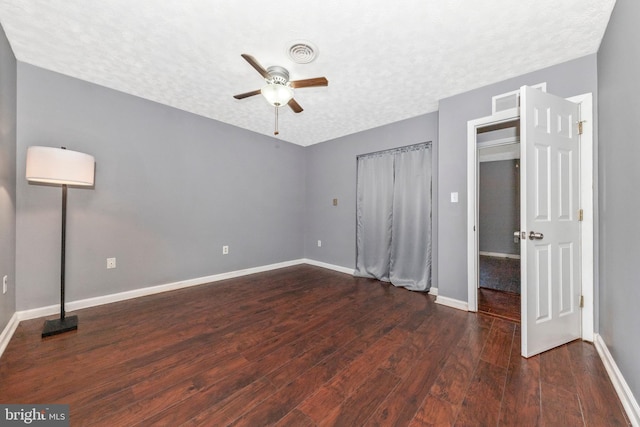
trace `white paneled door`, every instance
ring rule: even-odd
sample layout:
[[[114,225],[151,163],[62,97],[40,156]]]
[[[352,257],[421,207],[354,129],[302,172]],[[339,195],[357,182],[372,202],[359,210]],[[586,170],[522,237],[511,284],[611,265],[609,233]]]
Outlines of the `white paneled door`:
[[[581,321],[580,304],[581,286],[579,205],[580,201],[579,105],[572,102],[524,85],[521,89],[521,196],[521,243],[522,341],[522,356],[529,357],[581,337]]]

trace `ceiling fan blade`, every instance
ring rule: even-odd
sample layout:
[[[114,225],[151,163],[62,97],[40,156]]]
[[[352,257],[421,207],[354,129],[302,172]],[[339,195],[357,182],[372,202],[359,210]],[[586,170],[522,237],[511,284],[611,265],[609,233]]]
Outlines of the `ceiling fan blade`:
[[[252,56],[248,54],[241,54],[242,57],[255,69],[261,74],[263,78],[270,80],[272,77],[266,69],[260,65],[256,59]]]
[[[324,77],[313,78],[300,80],[291,81],[289,85],[293,88],[301,88],[321,86],[328,86],[328,80]]]
[[[288,101],[288,105],[294,112],[295,113],[299,113],[303,111],[302,107],[292,98],[292,99]]]
[[[242,99],[256,95],[260,94],[262,90],[258,89],[253,91],[240,94],[234,96],[235,99]]]

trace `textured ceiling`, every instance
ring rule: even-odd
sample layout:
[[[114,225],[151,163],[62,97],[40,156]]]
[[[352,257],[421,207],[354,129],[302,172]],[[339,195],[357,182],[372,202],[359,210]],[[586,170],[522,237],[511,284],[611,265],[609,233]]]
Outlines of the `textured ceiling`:
[[[18,60],[267,135],[273,135],[274,109],[260,96],[235,101],[232,95],[260,88],[265,81],[239,54],[252,54],[263,66],[280,65],[288,69],[293,80],[322,76],[328,77],[330,86],[295,90],[295,98],[305,111],[297,115],[285,107],[280,113],[280,139],[305,146],[438,110],[438,99],[596,52],[616,0],[493,0],[485,2],[474,0],[370,0],[365,2],[328,0],[234,1],[210,0],[0,0],[0,20]],[[307,40],[318,46],[319,56],[313,63],[303,65],[292,63],[287,54],[288,47],[296,40]]]

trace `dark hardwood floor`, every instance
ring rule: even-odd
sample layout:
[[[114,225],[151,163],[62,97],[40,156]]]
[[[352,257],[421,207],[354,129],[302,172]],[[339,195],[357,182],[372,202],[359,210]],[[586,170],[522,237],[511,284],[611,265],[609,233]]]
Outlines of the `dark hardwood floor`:
[[[576,341],[527,360],[520,356],[518,324],[485,315],[468,313],[435,304],[431,296],[311,266],[298,266],[78,311],[79,331],[41,340],[43,319],[21,322],[0,361],[0,403],[68,403],[72,426],[261,426],[459,425],[500,426],[605,426],[628,425],[620,403],[592,344]]]
[[[482,313],[498,317],[518,323],[520,323],[521,313],[521,296],[518,294],[490,289],[478,288],[478,311]]]
[[[479,258],[479,276],[478,303],[478,311],[482,313],[487,314],[520,323],[521,303],[520,294],[521,283],[520,259],[511,258],[495,257],[481,255]]]

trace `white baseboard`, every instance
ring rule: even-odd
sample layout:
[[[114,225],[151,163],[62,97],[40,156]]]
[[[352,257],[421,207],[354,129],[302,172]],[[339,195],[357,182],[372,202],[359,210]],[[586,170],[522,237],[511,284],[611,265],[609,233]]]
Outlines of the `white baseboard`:
[[[594,344],[599,355],[602,360],[604,365],[624,408],[629,419],[634,427],[640,427],[640,407],[637,401],[609,351],[607,346],[603,339],[599,334],[594,334]]]
[[[306,263],[307,260],[299,259],[294,260],[224,273],[181,281],[138,289],[119,293],[69,302],[65,304],[66,311],[72,311],[155,294],[204,284],[248,275]],[[8,324],[0,335],[0,357],[2,355],[14,333],[20,321],[33,319],[59,313],[60,308],[59,304],[32,309],[19,311],[14,314]]]
[[[353,269],[304,258],[257,267],[186,280],[143,288],[86,299],[67,302],[65,307],[68,312],[136,298],[184,288],[248,275],[303,264],[308,264],[332,270],[351,275],[355,273]],[[57,304],[38,308],[19,311],[14,314],[0,336],[0,357],[6,348],[20,321],[34,319],[59,313],[61,307]],[[437,288],[431,288],[430,294],[437,295]]]
[[[10,319],[8,323],[0,335],[0,356],[1,356],[9,343],[13,335],[19,324],[17,313],[14,313]]]
[[[354,269],[331,264],[305,258],[300,260],[302,264],[303,263],[324,268],[351,275],[354,273]]]
[[[102,305],[160,293],[243,276],[303,264],[308,264],[352,275],[354,270],[348,268],[308,259],[298,259],[289,261],[251,268],[202,277],[127,291],[113,294],[67,302],[65,307],[68,312]],[[8,344],[20,321],[58,314],[61,307],[57,304],[38,308],[19,311],[14,314],[9,323],[2,332],[0,336],[0,357]]]
[[[354,269],[346,267],[330,264],[306,258],[301,260],[303,263],[320,267],[351,275],[354,275]],[[432,286],[428,293],[431,295],[438,296],[438,288],[433,286]]]
[[[454,308],[465,311],[469,311],[468,308],[468,303],[466,302],[451,298],[440,295],[438,295],[435,302],[442,305]]]
[[[519,254],[515,254],[499,253],[494,252],[478,251],[479,255],[484,256],[497,257],[501,258],[505,258],[520,259],[520,255]]]
[[[207,276],[160,285],[147,287],[134,290],[97,297],[68,302],[65,305],[67,311],[72,311],[101,305],[155,294],[204,284],[248,275],[306,263],[301,259],[273,264]],[[31,319],[55,314],[59,312],[59,304],[16,312],[19,321]]]

